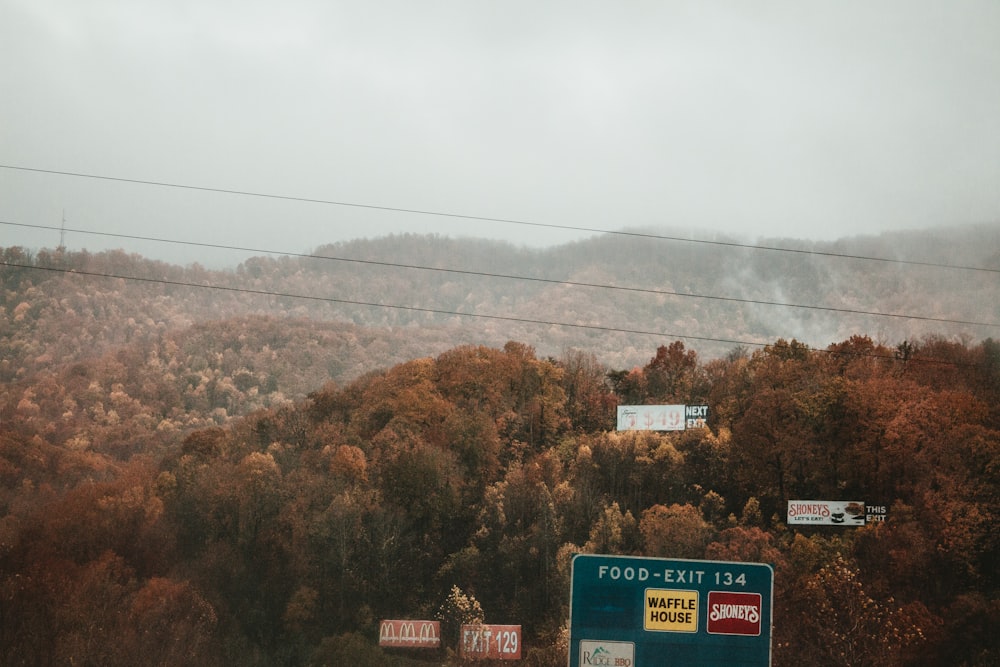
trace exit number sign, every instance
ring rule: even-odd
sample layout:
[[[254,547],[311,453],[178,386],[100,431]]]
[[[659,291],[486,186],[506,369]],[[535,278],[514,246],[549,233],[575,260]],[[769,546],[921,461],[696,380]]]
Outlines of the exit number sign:
[[[481,660],[521,660],[521,625],[513,625],[462,624],[461,629],[461,656],[466,659]]]

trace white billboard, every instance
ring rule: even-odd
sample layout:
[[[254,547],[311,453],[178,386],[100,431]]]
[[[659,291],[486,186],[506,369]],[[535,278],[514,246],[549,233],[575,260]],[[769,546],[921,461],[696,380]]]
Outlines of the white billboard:
[[[617,411],[617,431],[635,430],[668,431],[685,430],[685,405],[619,405]]]

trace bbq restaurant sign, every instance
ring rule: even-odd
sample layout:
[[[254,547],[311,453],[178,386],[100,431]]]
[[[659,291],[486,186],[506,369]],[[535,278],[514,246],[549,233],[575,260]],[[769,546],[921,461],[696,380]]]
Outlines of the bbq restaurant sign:
[[[793,500],[788,501],[787,520],[788,525],[808,525],[863,526],[866,522],[866,507],[864,501]]]

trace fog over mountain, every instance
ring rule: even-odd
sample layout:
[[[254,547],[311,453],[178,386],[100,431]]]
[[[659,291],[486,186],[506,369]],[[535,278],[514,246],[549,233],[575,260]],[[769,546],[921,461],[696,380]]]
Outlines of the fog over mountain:
[[[371,368],[369,362],[389,364],[467,343],[500,346],[513,339],[533,346],[541,356],[557,356],[570,349],[586,349],[612,369],[645,364],[657,346],[679,339],[705,359],[722,356],[739,347],[754,349],[784,337],[820,348],[859,334],[889,346],[930,336],[973,342],[996,336],[1000,323],[1000,226],[970,226],[966,228],[854,237],[828,243],[773,238],[751,248],[721,236],[708,241],[640,230],[600,236],[551,248],[535,249],[499,242],[425,235],[399,235],[325,245],[303,256],[258,256],[225,271],[175,266],[119,251],[97,253],[43,250],[32,253],[7,248],[4,259],[23,268],[5,266],[5,331],[10,350],[19,339],[52,351],[24,357],[30,367],[39,359],[65,360],[196,323],[251,315],[363,327],[371,340],[406,340],[398,350],[342,361],[336,379]],[[76,353],[58,347],[65,316],[88,318],[96,345],[82,345]]]

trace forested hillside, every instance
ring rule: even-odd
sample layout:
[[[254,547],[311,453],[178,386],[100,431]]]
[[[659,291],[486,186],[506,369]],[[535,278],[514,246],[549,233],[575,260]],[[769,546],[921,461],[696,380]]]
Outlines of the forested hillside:
[[[540,360],[529,346],[511,342],[502,349],[466,346],[316,391],[301,403],[263,409],[227,427],[195,429],[159,458],[134,451],[128,457],[79,440],[59,443],[20,416],[28,406],[5,411],[0,444],[0,588],[4,600],[0,639],[3,664],[346,664],[390,664],[415,658],[383,653],[375,645],[380,617],[441,618],[449,647],[464,613],[523,626],[527,665],[564,665],[569,555],[577,551],[764,562],[775,566],[774,665],[991,665],[1000,658],[996,520],[1000,501],[1000,348],[992,341],[976,346],[929,340],[902,361],[865,338],[853,338],[822,352],[783,340],[763,351],[704,362],[679,342],[660,348],[644,367],[608,376],[592,355],[577,352],[558,360]],[[865,528],[790,529],[782,523],[785,500],[810,497],[863,498],[889,506],[888,521]],[[710,428],[676,433],[612,432],[613,407],[617,402],[710,404]]]
[[[705,358],[720,357],[739,345],[757,347],[784,336],[820,348],[859,333],[889,346],[930,334],[972,342],[996,335],[1000,319],[1000,225],[854,238],[826,244],[773,239],[765,245],[793,250],[785,252],[740,246],[727,238],[698,242],[614,234],[539,251],[488,241],[407,235],[322,246],[309,256],[253,257],[231,270],[210,271],[198,266],[173,266],[122,252],[38,251],[8,248],[1,251],[0,340],[7,350],[0,372],[3,381],[26,375],[53,362],[64,363],[200,323],[256,315],[378,328],[375,338],[389,342],[390,350],[352,356],[348,366],[331,372],[338,383],[355,378],[358,370],[371,370],[463,344],[503,345],[509,339],[531,344],[542,356],[557,356],[569,348],[587,349],[613,369],[644,364],[650,347],[678,338],[699,349]]]
[[[523,625],[525,665],[566,665],[569,556],[581,552],[765,562],[775,566],[774,665],[993,665],[999,663],[1000,349],[992,322],[1000,321],[998,230],[975,227],[952,236],[883,236],[809,248],[842,256],[779,254],[721,245],[673,247],[641,237],[607,237],[544,251],[430,237],[400,237],[323,247],[312,257],[255,258],[228,272],[173,266],[120,252],[2,250],[0,272],[0,659],[2,665],[369,665],[452,662],[458,622],[473,619]],[[785,503],[794,498],[862,499],[887,508],[887,522],[859,528],[786,526]],[[670,433],[615,432],[617,404],[708,404],[709,428]],[[432,654],[378,649],[378,620],[389,618],[441,618],[447,647]],[[842,255],[897,256],[920,265],[855,260]],[[666,291],[754,300],[758,303],[667,295]],[[824,305],[821,310],[779,308],[764,301]],[[910,313],[918,318],[876,318],[859,311]],[[594,324],[591,330],[538,322]],[[472,312],[510,319],[463,317]]]

